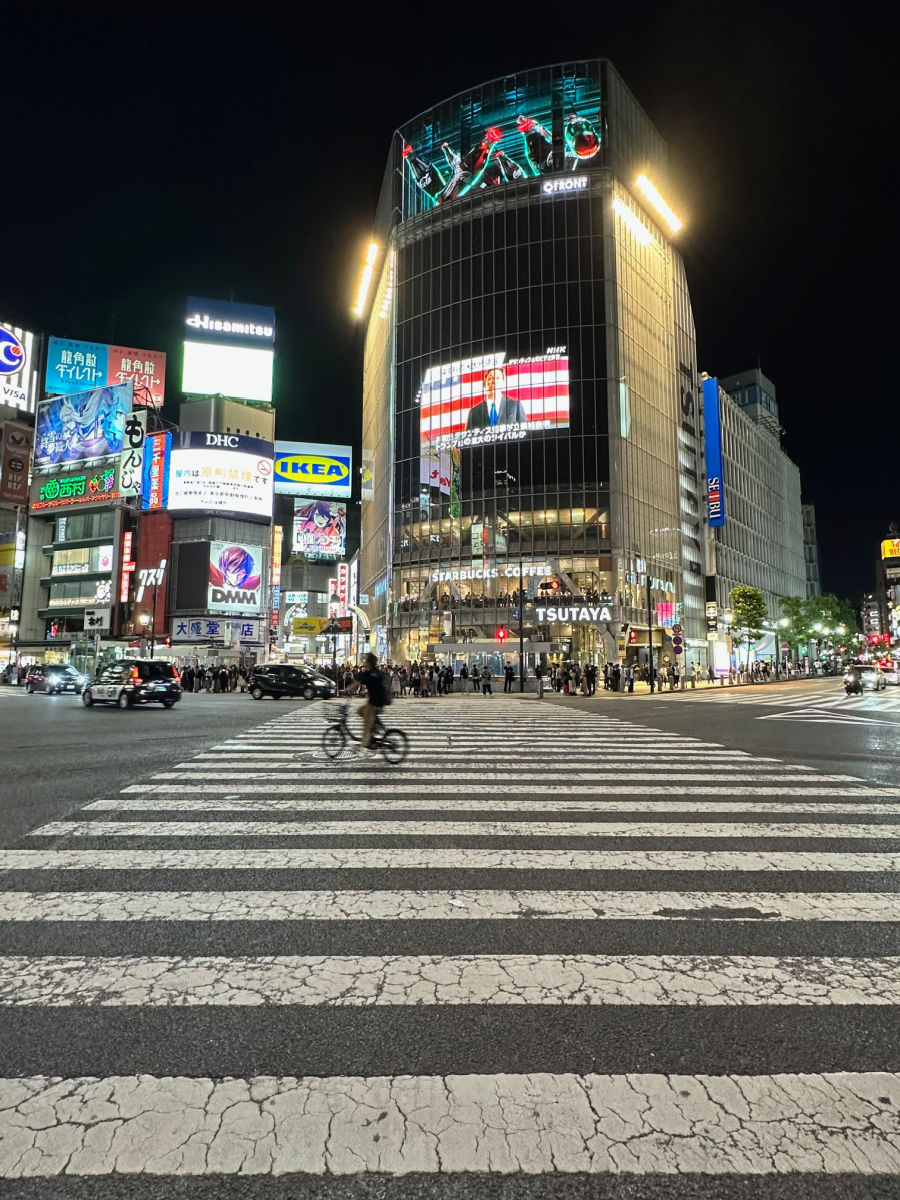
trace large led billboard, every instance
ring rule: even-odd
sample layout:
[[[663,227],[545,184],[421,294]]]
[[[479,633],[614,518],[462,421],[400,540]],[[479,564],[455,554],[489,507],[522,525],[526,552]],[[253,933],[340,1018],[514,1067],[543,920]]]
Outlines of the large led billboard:
[[[605,136],[599,81],[587,70],[564,75],[552,85],[545,73],[527,74],[498,82],[459,96],[413,120],[400,131],[403,178],[403,217],[407,217],[470,194],[488,191],[498,185],[602,165]]]
[[[273,505],[273,443],[250,437],[212,433],[193,432],[173,435],[169,456],[167,495],[161,503],[171,511],[197,511],[241,514],[270,519]]]
[[[133,403],[133,384],[129,382],[58,397],[39,403],[36,415],[34,462],[37,469],[63,464],[70,464],[121,453],[123,447],[124,425]]]
[[[315,497],[350,498],[352,487],[352,450],[351,446],[278,441],[276,445],[275,460],[274,489],[277,494]]]
[[[319,499],[298,499],[294,501],[293,552],[315,559],[342,559],[346,550],[346,505],[329,500]]]
[[[209,544],[208,611],[223,613],[245,613],[249,611],[260,611],[262,606],[262,578],[263,548],[259,545],[238,544],[221,541],[214,541]]]
[[[131,382],[134,386],[134,405],[141,407],[162,407],[165,396],[166,354],[161,351],[151,351],[128,347],[51,337],[48,344],[45,378],[45,389],[48,394],[72,394],[93,388]]]
[[[34,412],[39,392],[38,365],[38,356],[40,337],[19,327],[0,321],[0,404],[30,413]]]
[[[188,299],[185,328],[182,390],[189,395],[217,395],[271,404],[274,352],[274,310],[268,307],[192,298]]]
[[[418,396],[422,456],[427,457],[453,446],[465,448],[501,442],[519,441],[537,432],[566,428],[569,424],[569,360],[565,347],[553,347],[541,355],[511,358],[503,351],[430,366],[426,369]]]

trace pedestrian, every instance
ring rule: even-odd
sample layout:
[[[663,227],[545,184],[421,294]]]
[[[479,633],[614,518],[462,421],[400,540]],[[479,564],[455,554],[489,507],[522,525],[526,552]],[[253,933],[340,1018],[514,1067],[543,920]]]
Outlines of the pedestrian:
[[[633,694],[634,690],[635,676],[634,666],[630,664],[625,669],[625,673],[626,689],[628,693]]]
[[[482,695],[492,695],[492,675],[489,667],[486,665],[481,675],[482,687]]]
[[[480,672],[477,663],[473,667],[471,677],[474,693],[478,695],[480,688]]]
[[[611,672],[612,681],[610,689],[618,693],[620,691],[622,671],[620,663],[616,662],[613,666]]]
[[[409,678],[407,670],[405,666],[401,666],[399,673],[400,691],[400,696],[403,697],[407,695],[409,682]]]
[[[189,664],[182,672],[182,686],[185,693],[193,693],[193,683],[194,673],[192,668]]]
[[[537,690],[539,699],[543,699],[544,689],[544,674],[541,665],[538,663],[535,667],[535,676],[537,680]]]
[[[459,677],[460,681],[460,689],[463,694],[469,694],[469,672],[466,664],[464,663],[461,668]]]

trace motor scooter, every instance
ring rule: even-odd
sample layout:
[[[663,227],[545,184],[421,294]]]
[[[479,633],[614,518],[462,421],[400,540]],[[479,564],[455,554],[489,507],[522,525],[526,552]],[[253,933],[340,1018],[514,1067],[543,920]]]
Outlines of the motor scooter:
[[[844,678],[845,693],[849,696],[855,694],[862,695],[863,690],[861,678],[858,673],[849,670]]]

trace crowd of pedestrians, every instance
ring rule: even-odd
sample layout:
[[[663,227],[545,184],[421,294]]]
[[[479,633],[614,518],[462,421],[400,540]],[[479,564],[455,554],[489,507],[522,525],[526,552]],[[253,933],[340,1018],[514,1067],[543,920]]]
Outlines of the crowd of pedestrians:
[[[249,685],[249,671],[234,664],[229,665],[219,664],[205,667],[201,665],[187,665],[181,669],[181,682],[185,694],[247,692]]]

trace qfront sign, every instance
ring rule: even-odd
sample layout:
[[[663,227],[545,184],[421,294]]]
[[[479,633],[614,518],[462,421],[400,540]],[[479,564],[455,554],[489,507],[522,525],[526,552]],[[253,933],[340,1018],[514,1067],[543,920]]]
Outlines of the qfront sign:
[[[510,564],[505,566],[456,568],[431,571],[430,582],[453,582],[492,578],[519,579],[519,568],[517,564]],[[551,574],[552,569],[548,563],[522,565],[522,578],[541,577]]]
[[[542,182],[540,190],[543,195],[551,195],[589,190],[589,176],[567,176],[562,178],[557,178]]]
[[[538,622],[591,623],[612,621],[613,617],[609,606],[551,606],[547,607],[537,607],[535,611]]]

